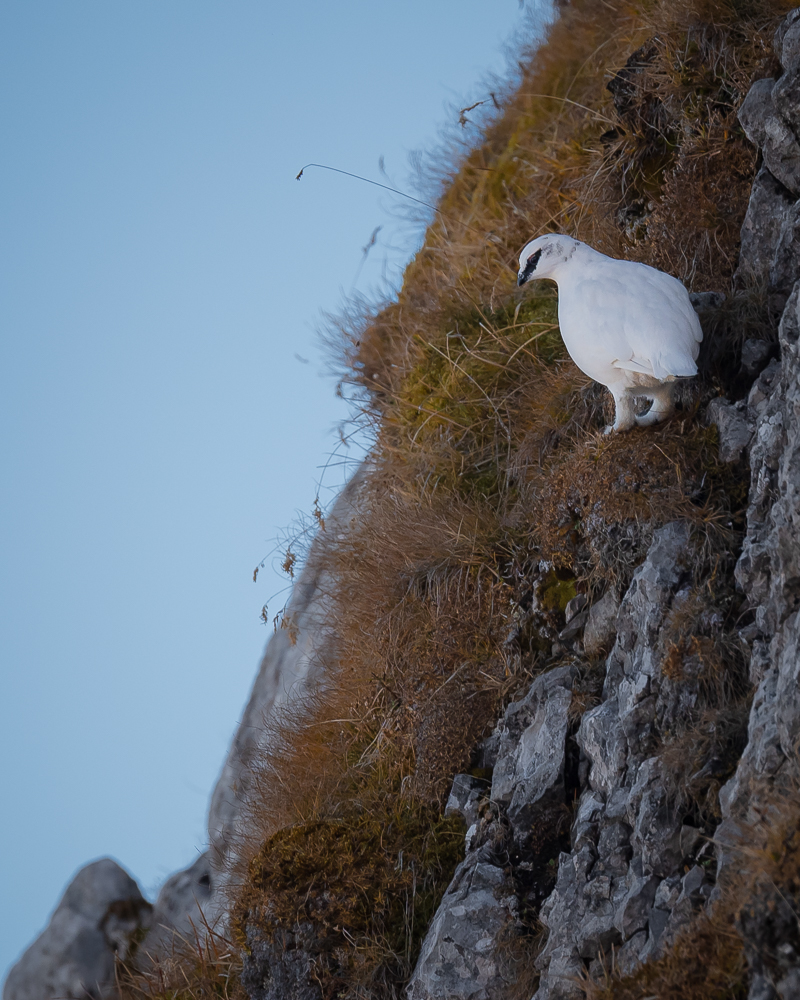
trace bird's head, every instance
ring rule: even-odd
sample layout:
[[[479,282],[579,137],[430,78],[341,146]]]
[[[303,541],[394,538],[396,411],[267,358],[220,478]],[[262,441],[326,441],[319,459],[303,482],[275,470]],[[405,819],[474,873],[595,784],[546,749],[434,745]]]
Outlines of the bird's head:
[[[554,271],[569,260],[581,244],[569,236],[558,234],[546,234],[531,241],[523,248],[519,259],[518,286],[522,286],[531,279],[554,277]]]

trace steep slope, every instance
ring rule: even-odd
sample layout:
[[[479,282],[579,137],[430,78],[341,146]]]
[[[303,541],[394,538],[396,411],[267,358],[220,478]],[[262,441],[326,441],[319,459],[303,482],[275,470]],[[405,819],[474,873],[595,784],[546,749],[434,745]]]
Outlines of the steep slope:
[[[337,340],[343,379],[374,442],[369,458],[320,532],[267,657],[214,801],[202,906],[211,927],[193,910],[198,939],[149,934],[122,972],[122,993],[140,998],[249,997],[253,1000],[355,998],[697,997],[796,997],[800,943],[797,937],[796,615],[798,550],[794,424],[797,381],[800,22],[777,3],[653,0],[637,8],[605,0],[564,4],[545,41],[521,60],[521,84],[502,103],[482,142],[441,186],[440,210],[394,301],[373,314],[343,318]],[[611,400],[572,365],[557,333],[554,289],[515,287],[516,252],[529,238],[561,230],[613,255],[653,264],[681,278],[693,292],[705,333],[698,378],[682,386],[679,412],[664,426],[604,438]],[[188,903],[168,923],[190,930]]]
[[[233,908],[233,930],[245,951],[245,984],[251,997],[393,995],[401,991],[420,947],[419,925],[449,877],[441,827],[430,817],[446,804],[454,772],[461,770],[448,809],[468,822],[467,849],[433,920],[409,987],[411,997],[532,995],[574,995],[615,968],[626,973],[649,959],[643,995],[657,995],[656,974],[675,995],[692,995],[685,979],[676,993],[660,955],[714,890],[712,837],[729,802],[720,792],[745,747],[752,686],[749,643],[765,641],[734,575],[744,535],[747,482],[741,454],[776,382],[775,329],[795,279],[787,232],[795,139],[783,117],[784,144],[772,154],[784,179],[762,169],[746,216],[759,157],[736,118],[753,79],[782,73],[771,42],[779,12],[752,8],[650,6],[645,12],[583,3],[567,7],[524,73],[522,85],[442,196],[442,213],[408,272],[398,301],[351,328],[346,362],[377,439],[347,533],[318,543],[335,579],[326,688],[310,711],[265,748],[261,834]],[[705,335],[702,378],[685,389],[680,416],[663,428],[603,439],[605,395],[573,369],[556,334],[551,292],[516,293],[512,263],[524,240],[547,229],[564,230],[604,250],[669,269],[697,291]],[[685,948],[677,962],[699,980],[697,995],[741,995],[747,980],[742,942],[699,967]],[[704,945],[730,940],[730,912],[720,902]],[[363,819],[391,831],[378,848]],[[489,737],[504,703],[527,690]],[[404,857],[412,877],[387,877]],[[741,226],[748,245],[739,262]]]

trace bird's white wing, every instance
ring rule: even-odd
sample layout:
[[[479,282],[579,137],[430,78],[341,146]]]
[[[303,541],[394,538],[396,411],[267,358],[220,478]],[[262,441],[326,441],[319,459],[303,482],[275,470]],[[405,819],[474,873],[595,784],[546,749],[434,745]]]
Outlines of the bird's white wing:
[[[654,376],[654,369],[652,363],[647,359],[641,359],[634,356],[627,359],[616,358],[612,362],[613,367],[620,370],[633,372],[647,375]]]
[[[611,267],[606,266],[593,278],[592,286],[601,281],[606,287],[605,294],[592,294],[598,328],[618,323],[626,346],[613,361],[615,368],[652,375],[660,380],[672,376],[688,376],[696,374],[697,368],[695,362],[702,333],[699,321],[683,285],[671,276],[641,264],[615,261]]]

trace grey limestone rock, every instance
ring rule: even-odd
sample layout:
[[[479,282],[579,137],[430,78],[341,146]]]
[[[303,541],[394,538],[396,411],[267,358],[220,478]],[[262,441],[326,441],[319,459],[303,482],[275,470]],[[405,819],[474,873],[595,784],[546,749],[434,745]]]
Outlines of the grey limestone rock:
[[[784,310],[779,329],[782,364],[782,378],[772,380],[771,395],[761,401],[750,455],[751,487],[747,515],[747,535],[736,570],[736,580],[757,610],[756,622],[764,635],[772,636],[786,616],[794,610],[800,597],[800,550],[796,542],[800,519],[800,438],[796,417],[800,409],[800,358],[798,354],[798,333],[800,329],[800,282],[795,285]]]
[[[692,305],[696,311],[700,312],[711,309],[717,309],[721,307],[726,300],[726,295],[718,291],[709,290],[702,292],[690,292],[689,297]]]
[[[741,231],[741,243],[740,260],[735,279],[737,285],[756,285],[764,286],[768,284],[783,226],[795,200],[792,194],[777,180],[766,166],[762,166],[754,180],[746,214]]]
[[[740,285],[755,284],[769,289],[772,309],[781,309],[800,274],[800,246],[798,242],[800,211],[796,200],[800,194],[800,60],[797,53],[798,20],[796,11],[786,17],[775,34],[774,47],[781,60],[783,74],[776,80],[763,78],[753,84],[739,111],[739,119],[748,137],[761,151],[764,163],[754,183],[746,216],[741,233],[741,253],[735,282]]]
[[[716,831],[718,876],[738,864],[742,844],[757,827],[772,788],[796,788],[798,777],[798,742],[800,738],[800,707],[798,661],[800,654],[800,475],[800,355],[797,348],[800,331],[800,286],[797,282],[786,304],[779,327],[781,359],[779,378],[769,373],[769,381],[751,395],[756,413],[756,428],[751,451],[751,482],[745,543],[736,570],[736,579],[755,611],[757,639],[752,643],[750,676],[758,682],[750,713],[747,744],[734,776],[719,792],[723,821]],[[780,922],[781,901],[761,899],[759,894],[741,910],[753,979],[751,996],[791,996],[800,972],[800,956],[780,951],[782,935],[794,940],[796,921],[787,921],[794,929],[784,935]]]
[[[673,908],[679,897],[681,892],[681,884],[682,880],[680,874],[674,874],[662,880],[657,887],[653,903],[654,906],[665,911],[669,911]]]
[[[221,916],[221,900],[214,896],[216,874],[211,863],[210,852],[204,852],[189,868],[171,875],[160,889],[153,909],[150,929],[140,946],[138,964],[171,953],[176,935],[178,940],[194,940],[197,934],[204,935],[207,927],[215,928],[219,923]]]
[[[623,976],[634,972],[641,961],[641,955],[647,943],[647,931],[638,931],[614,953],[614,969]]]
[[[579,746],[590,762],[589,784],[592,789],[604,796],[608,796],[620,781],[625,769],[627,758],[627,743],[618,724],[619,716],[619,707],[616,699],[609,699],[584,714],[577,736]]]
[[[800,66],[800,9],[795,9],[786,16],[776,30],[773,41],[773,47],[785,72],[796,71]]]
[[[770,268],[769,279],[770,286],[780,295],[775,301],[782,307],[800,274],[800,202],[795,202],[783,217],[773,260]]]
[[[609,589],[597,602],[590,607],[583,637],[584,649],[587,655],[591,656],[601,652],[616,635],[616,619],[619,609],[619,599],[613,589]]]
[[[468,857],[458,868],[429,928],[415,969],[407,989],[407,1000],[503,1000],[514,973],[504,967],[501,944],[506,935],[514,933],[517,921],[517,898],[503,870],[495,865],[483,862],[475,863]]]
[[[797,924],[796,893],[783,891],[779,886],[765,882],[758,886],[739,911],[736,922],[744,940],[754,983],[762,996],[770,996],[769,989],[773,991],[771,995],[786,1000],[795,1000],[800,994],[800,937]]]
[[[800,334],[800,209],[795,199],[800,190],[800,150],[795,133],[800,52],[800,10],[785,20],[775,41],[785,73],[778,81],[758,81],[742,108],[742,121],[752,140],[764,150],[764,164],[756,179],[744,228],[737,283],[761,285],[771,291],[771,307],[783,304],[779,335],[781,357],[768,362],[773,347],[757,340],[743,350],[742,371],[757,377],[745,399],[733,404],[720,398],[711,405],[709,416],[720,429],[721,459],[732,462],[747,454],[752,475],[745,540],[735,577],[755,611],[755,623],[742,629],[741,640],[751,657],[750,676],[757,685],[749,721],[748,742],[736,773],[719,794],[724,820],[709,842],[706,830],[687,823],[668,797],[655,734],[693,719],[697,691],[688,657],[680,684],[661,674],[666,639],[662,630],[670,610],[689,598],[693,549],[687,525],[677,522],[660,530],[618,608],[609,609],[595,639],[595,620],[602,616],[591,607],[583,635],[586,653],[597,651],[617,632],[607,661],[602,703],[584,713],[577,736],[583,756],[583,790],[573,817],[570,852],[560,856],[556,886],[541,908],[540,918],[550,934],[537,962],[542,974],[536,1000],[558,1000],[580,996],[576,982],[587,966],[591,975],[602,973],[610,962],[597,954],[613,947],[621,970],[659,955],[691,919],[719,893],[706,861],[716,854],[719,874],[735,861],[739,837],[758,815],[764,789],[772,782],[796,789],[800,714]],[[754,960],[751,999],[794,995],[800,976],[800,964],[783,944],[784,965],[769,978]]]
[[[524,700],[509,707],[501,727],[501,748],[494,770],[492,784],[492,799],[505,805],[517,839],[524,842],[537,815],[546,806],[565,801],[564,779],[569,710],[572,697],[572,684],[577,670],[573,667],[567,666],[548,671],[535,680]],[[528,723],[521,729],[520,722]]]
[[[624,715],[639,701],[646,696],[650,680],[660,674],[658,644],[659,630],[679,583],[686,574],[690,561],[690,531],[685,521],[675,521],[656,531],[645,561],[636,571],[628,591],[623,599],[617,619],[617,638],[609,658],[604,692],[608,694],[616,692],[620,701],[620,714]]]
[[[633,968],[646,952],[654,953],[680,896],[680,868],[688,835],[681,818],[668,801],[659,757],[647,755],[650,735],[658,713],[670,707],[661,694],[661,631],[667,611],[678,598],[691,561],[692,545],[687,524],[674,522],[655,532],[648,556],[636,572],[615,616],[616,640],[607,661],[603,702],[583,715],[576,739],[589,765],[588,784],[580,797],[572,828],[572,853],[561,855],[555,889],[542,906],[540,919],[551,933],[537,962],[542,974],[537,1000],[560,1000],[580,995],[575,983],[588,961],[593,969],[599,954],[621,953],[626,967]],[[657,895],[666,877],[675,880],[675,892]]]
[[[751,376],[754,377],[760,372],[772,351],[772,346],[766,341],[753,338],[748,338],[742,346],[741,364],[744,371]]]
[[[796,1000],[800,995],[800,969],[796,966],[788,971],[786,975],[776,984],[777,993],[781,1000]]]
[[[719,437],[719,457],[722,462],[737,462],[749,444],[754,430],[752,423],[748,420],[747,403],[743,400],[733,404],[721,396],[710,402],[707,409],[708,422],[717,426]]]
[[[779,116],[789,127],[796,137],[800,131],[800,76],[796,69],[785,72],[776,82],[771,95],[773,105]]]
[[[764,78],[753,83],[740,109],[738,116],[741,124],[750,142],[760,148],[764,146],[766,139],[766,130],[767,120],[774,114],[771,95],[776,81],[772,78]]]
[[[598,952],[594,946],[609,946],[619,940],[619,932],[613,924],[614,908],[609,892],[608,898],[585,891],[588,885],[588,875],[595,862],[596,854],[588,844],[579,851],[560,855],[556,887],[544,903],[539,916],[541,921],[549,930],[548,940],[536,963],[543,975],[536,996],[538,1000],[552,999],[575,1000],[583,995],[576,982],[584,967],[581,952],[589,950],[589,958],[594,958]],[[591,908],[591,918],[587,917],[587,912]]]
[[[627,891],[620,904],[615,915],[615,924],[626,940],[638,932],[647,930],[649,917],[660,880],[654,876],[637,876],[632,874]]]
[[[241,980],[250,1000],[320,1000],[320,988],[315,980],[314,951],[318,944],[314,930],[307,922],[276,935],[275,940],[266,940],[260,936],[248,932],[247,949],[244,956]]]
[[[559,634],[559,639],[563,642],[569,643],[578,637],[588,621],[589,614],[589,610],[582,610],[571,617],[565,627]]]
[[[504,996],[514,969],[505,969],[500,943],[504,936],[518,932],[518,900],[505,868],[513,840],[523,849],[537,820],[546,821],[547,810],[564,808],[566,746],[572,690],[577,668],[567,665],[538,676],[523,700],[510,704],[493,737],[495,762],[489,809],[480,804],[480,816],[476,824],[474,812],[482,795],[474,780],[462,775],[456,777],[447,808],[472,822],[467,839],[467,857],[458,868],[427,933],[408,991],[408,1000],[426,1000],[436,998],[486,1000]]]
[[[629,805],[629,815],[633,828],[631,841],[635,852],[641,859],[642,870],[645,875],[655,874],[663,878],[675,871],[682,859],[680,839],[682,825],[680,816],[669,803],[660,760],[655,757],[648,759],[639,769],[630,794]]]
[[[479,807],[481,800],[488,796],[487,781],[465,774],[458,774],[454,778],[452,787],[445,808],[445,816],[460,815],[464,820],[468,830],[478,823],[479,815]]]
[[[751,387],[747,399],[748,415],[754,423],[759,418],[766,403],[772,396],[781,376],[781,363],[777,358],[773,358],[760,374]]]
[[[478,813],[467,834],[467,855],[457,869],[427,931],[417,963],[407,989],[408,1000],[502,1000],[515,976],[514,965],[506,958],[508,942],[520,932],[519,902],[509,862],[513,841],[513,833],[502,805],[487,799],[485,785],[482,791],[465,775],[456,776],[447,809],[461,813],[468,821],[472,818],[476,792],[479,796]]]
[[[800,147],[794,134],[776,108],[773,98],[774,79],[761,79],[752,85],[739,111],[739,119],[748,138],[762,150],[765,163],[771,174],[796,197],[800,194]]]
[[[559,640],[569,643],[576,639],[583,630],[588,620],[589,611],[586,607],[589,598],[584,594],[579,594],[567,603],[565,610],[566,627],[559,633]]]
[[[568,602],[565,608],[565,619],[568,624],[571,621],[584,610],[588,602],[587,594],[578,594]]]
[[[89,864],[79,871],[66,890],[46,928],[27,950],[8,975],[3,991],[3,1000],[105,1000],[115,994],[115,958],[127,959],[138,933],[150,923],[150,905],[144,900],[135,881],[113,860],[106,858]]]
[[[604,872],[616,877],[627,874],[628,866],[631,856],[631,827],[623,821],[612,821],[603,826],[597,841],[598,862],[596,867],[598,872]]]
[[[748,994],[748,1000],[777,1000],[778,995],[765,975],[755,974],[752,978]]]
[[[687,858],[694,857],[699,848],[706,842],[704,837],[700,830],[690,825],[682,825],[680,832],[680,849],[683,859]]]
[[[672,907],[670,917],[666,930],[668,937],[672,937],[683,925],[689,922],[694,914],[707,899],[711,891],[711,886],[708,874],[702,867],[695,865],[686,874],[681,881],[681,886],[679,895]]]

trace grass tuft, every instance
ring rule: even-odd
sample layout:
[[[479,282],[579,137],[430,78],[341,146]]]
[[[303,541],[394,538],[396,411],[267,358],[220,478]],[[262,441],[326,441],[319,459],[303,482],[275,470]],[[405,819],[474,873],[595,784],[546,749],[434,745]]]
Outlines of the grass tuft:
[[[321,998],[361,996],[377,989],[389,993],[408,978],[429,922],[463,852],[464,832],[461,820],[440,818],[436,810],[407,802],[384,808],[378,803],[368,811],[353,810],[339,818],[312,822],[281,829],[266,841],[250,863],[248,880],[233,916],[234,936],[246,950],[249,942],[272,943],[276,956],[289,947],[289,941],[302,938],[311,957],[310,981],[317,984]]]

